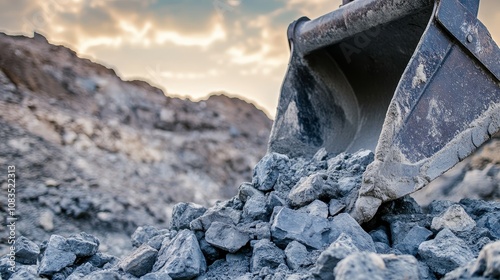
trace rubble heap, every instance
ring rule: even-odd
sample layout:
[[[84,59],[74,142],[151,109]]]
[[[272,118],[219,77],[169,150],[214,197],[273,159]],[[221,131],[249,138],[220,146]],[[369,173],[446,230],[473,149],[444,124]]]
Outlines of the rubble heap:
[[[165,230],[150,226],[139,227],[131,237],[135,250],[121,259],[98,251],[99,241],[93,236],[83,233],[66,237],[53,235],[39,246],[23,237],[17,241],[15,273],[9,269],[9,256],[0,259],[0,272],[2,279],[39,279],[43,277],[51,279],[139,279],[143,280],[162,279],[425,279],[497,279],[500,274],[500,203],[466,199],[456,203],[448,201],[434,201],[424,210],[412,198],[406,197],[383,205],[373,220],[361,226],[347,213],[354,204],[364,170],[373,159],[373,153],[363,150],[353,154],[330,155],[321,149],[312,159],[292,158],[274,153],[268,154],[255,166],[252,182],[241,185],[237,196],[208,208],[192,203],[179,203],[174,207],[170,227]]]

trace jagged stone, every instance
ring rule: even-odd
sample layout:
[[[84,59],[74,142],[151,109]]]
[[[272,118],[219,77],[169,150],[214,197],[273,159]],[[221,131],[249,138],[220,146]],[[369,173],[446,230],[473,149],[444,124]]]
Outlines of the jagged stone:
[[[479,220],[478,219],[477,225],[488,229],[494,237],[498,240],[500,240],[500,210],[498,211],[490,212],[483,214]]]
[[[100,271],[96,271],[84,277],[82,280],[121,280],[123,279],[117,271],[109,270],[104,270]]]
[[[285,263],[285,253],[280,249],[273,243],[266,239],[262,239],[255,243],[253,247],[253,252],[251,262],[251,271],[253,272],[260,271],[263,267],[273,268],[277,268],[281,264]]]
[[[434,239],[421,243],[418,249],[418,253],[422,259],[429,267],[433,272],[439,275],[444,275],[458,267],[467,264],[475,257],[464,241],[456,237],[449,229],[445,228],[438,233]]]
[[[390,254],[392,255],[383,255],[381,256],[385,264],[387,271],[385,272],[387,280],[398,280],[402,279],[409,280],[421,280],[419,269],[419,265],[417,260],[414,256],[408,255],[404,255],[398,256]]]
[[[315,216],[326,218],[328,217],[328,205],[325,203],[319,200],[314,200],[314,201],[307,205],[298,209],[296,209],[300,212],[302,212]]]
[[[247,198],[247,200],[243,208],[242,218],[246,221],[262,220],[265,221],[269,219],[270,212],[267,206],[267,200],[266,196],[261,193]]]
[[[36,264],[38,255],[40,252],[39,246],[25,237],[21,236],[21,237],[17,238],[15,245],[15,251],[16,261],[20,263],[29,265],[32,264]]]
[[[385,227],[382,226],[378,228],[369,232],[370,236],[371,236],[373,241],[376,242],[384,243],[388,245],[390,244],[388,235]]]
[[[194,231],[198,230],[201,231],[207,231],[211,224],[211,223],[216,221],[228,224],[232,224],[237,225],[241,218],[241,211],[235,209],[222,204],[218,204],[208,209],[202,216],[197,218],[190,223],[190,229]]]
[[[198,276],[206,271],[206,262],[196,237],[190,230],[182,230],[169,242],[164,244],[158,253],[158,257],[153,267],[153,272],[160,271],[166,271],[170,277],[174,279],[181,279],[185,278],[189,279]]]
[[[315,173],[300,181],[293,187],[288,196],[291,205],[295,207],[300,207],[306,205],[319,198],[323,192],[323,185],[327,175],[319,173]]]
[[[169,280],[173,279],[168,275],[168,273],[164,271],[159,271],[155,272],[149,273],[139,278],[141,280]]]
[[[289,243],[285,249],[286,262],[289,268],[293,270],[297,270],[301,267],[311,264],[311,260],[309,258],[307,248],[302,244],[296,241],[293,241]]]
[[[343,210],[346,206],[341,200],[337,199],[331,199],[329,203],[329,208],[328,208],[330,217],[331,216],[334,216]]]
[[[191,221],[201,216],[205,213],[207,209],[200,205],[193,203],[182,203],[182,202],[175,205],[173,209],[171,222],[170,227],[174,230],[189,229]]]
[[[255,195],[261,194],[264,195],[264,193],[254,188],[252,183],[249,183],[245,182],[247,183],[242,183],[239,187],[238,193],[238,197],[244,204],[247,200],[247,199]]]
[[[432,231],[420,226],[416,225],[408,231],[401,241],[394,245],[394,248],[398,250],[403,254],[416,255],[418,251],[418,248],[420,244],[428,239],[433,235]]]
[[[374,253],[366,252],[360,252],[351,254],[338,263],[334,270],[334,277],[330,277],[329,279],[344,280],[362,280],[360,279],[385,280],[386,278],[386,267],[383,259],[378,255]]]
[[[315,249],[319,249],[330,243],[328,234],[330,230],[330,225],[327,219],[302,213],[288,208],[282,207],[284,208],[277,208],[273,216],[274,218],[271,224],[271,235],[274,242],[283,248],[287,246],[288,243],[294,240],[298,241],[305,245]]]
[[[12,274],[9,279],[12,280],[41,280],[46,279],[36,275],[36,271],[35,270],[31,270],[25,267],[21,267],[21,268]]]
[[[223,223],[217,222],[213,222],[210,227],[207,231],[205,235],[205,240],[211,245],[218,248],[231,253],[234,253],[240,249],[247,244],[250,238],[247,234],[238,230],[235,226]]]
[[[340,237],[343,232],[349,235],[353,242],[360,251],[365,251],[376,252],[375,246],[373,241],[370,235],[364,231],[362,227],[347,213],[341,213],[334,217],[333,218],[330,224],[331,230],[330,236],[330,240],[335,240]]]
[[[431,227],[433,230],[438,231],[444,228],[448,228],[453,232],[459,232],[471,230],[476,226],[476,222],[466,213],[462,206],[457,204],[453,204],[455,205],[450,206],[447,210],[438,216],[433,219]]]
[[[84,264],[77,267],[66,279],[67,280],[79,280],[92,273],[93,272],[98,270],[98,268],[87,262],[87,263]]]
[[[75,253],[69,249],[67,241],[64,237],[57,235],[52,235],[49,240],[46,248],[38,268],[38,274],[42,276],[50,276],[61,270],[66,267],[73,264],[77,257]]]
[[[143,244],[129,255],[119,262],[118,267],[124,271],[133,275],[137,277],[140,277],[150,272],[156,260],[157,254],[158,256],[158,251],[146,244]]]
[[[454,204],[456,204],[454,202],[447,200],[433,200],[428,206],[428,212],[433,215],[439,215],[445,211]]]
[[[485,277],[489,277],[494,279],[496,278],[500,278],[500,241],[496,241],[498,242],[491,243],[485,246],[481,251],[477,259],[473,268],[473,275],[481,275]]]
[[[98,239],[94,236],[83,232],[82,233],[68,237],[66,242],[70,251],[74,253],[78,257],[86,257],[94,255],[97,251],[100,243]]]
[[[286,169],[286,165],[289,159],[286,155],[283,155],[275,153],[269,153],[262,158],[256,166],[254,170],[253,181],[254,186],[259,190],[263,191],[267,191],[272,190],[280,173],[280,170]]]
[[[235,279],[248,273],[250,269],[250,259],[247,257],[240,257],[236,258],[226,258],[226,260],[221,259],[216,261],[208,267],[207,273],[202,276],[198,277],[197,280],[206,279],[208,280],[213,279]]]
[[[114,256],[110,255],[99,252],[98,252],[92,256],[88,259],[88,263],[89,263],[96,267],[101,268],[105,265],[109,263],[113,264],[117,262],[119,260]]]
[[[316,262],[312,272],[317,278],[327,280],[332,279],[333,275],[333,271],[339,262],[351,254],[360,251],[353,242],[350,236],[344,233],[341,233],[337,240],[336,240],[326,249],[321,253]]]
[[[486,244],[490,243],[495,240],[495,238],[488,229],[481,227],[476,226],[471,230],[459,232],[455,233],[457,237],[465,241],[468,246],[472,251],[475,256],[477,256],[481,250]]]

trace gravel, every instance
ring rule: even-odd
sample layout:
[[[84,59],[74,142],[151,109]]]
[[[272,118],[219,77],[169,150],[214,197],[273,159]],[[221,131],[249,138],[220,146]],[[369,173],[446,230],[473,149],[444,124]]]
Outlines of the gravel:
[[[500,274],[500,242],[497,233],[499,203],[465,199],[459,202],[435,202],[424,210],[409,196],[383,205],[373,220],[361,226],[347,213],[360,184],[362,174],[373,155],[366,150],[355,154],[321,155],[311,159],[291,158],[276,154],[266,155],[256,167],[253,182],[240,185],[238,195],[226,201],[221,201],[208,208],[190,203],[180,203],[173,208],[171,227],[162,229],[151,226],[139,227],[130,238],[135,250],[120,259],[97,251],[99,240],[85,232],[67,237],[52,235],[49,241],[39,246],[41,253],[37,254],[37,245],[26,239],[22,239],[23,263],[17,263],[15,274],[7,271],[7,259],[0,260],[0,272],[3,278],[13,277],[31,279],[41,276],[54,279],[195,279],[347,279],[467,279],[473,277],[480,279],[493,279]],[[40,262],[33,261],[38,254]]]

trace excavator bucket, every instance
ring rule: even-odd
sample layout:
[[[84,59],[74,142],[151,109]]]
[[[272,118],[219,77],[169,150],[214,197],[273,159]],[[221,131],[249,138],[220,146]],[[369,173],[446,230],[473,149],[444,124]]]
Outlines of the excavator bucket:
[[[290,61],[282,87],[275,121],[269,143],[269,151],[295,156],[311,156],[321,147],[332,153],[354,152],[360,149],[375,149],[375,160],[364,173],[358,200],[350,213],[360,223],[370,220],[382,202],[393,200],[418,190],[465,158],[500,129],[500,51],[486,28],[477,18],[479,0],[357,0],[342,6],[337,10],[313,20],[304,17],[292,23],[287,30],[291,53]]]

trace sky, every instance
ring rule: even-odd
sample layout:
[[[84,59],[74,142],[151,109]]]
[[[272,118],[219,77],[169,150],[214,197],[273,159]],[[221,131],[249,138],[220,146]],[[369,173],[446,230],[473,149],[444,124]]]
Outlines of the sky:
[[[115,70],[123,80],[142,79],[160,88],[168,95],[200,100],[213,92],[223,91],[252,102],[265,111],[270,117],[274,116],[281,85],[289,58],[289,52],[285,29],[294,20],[304,15],[314,19],[339,7],[341,0],[14,0],[0,0],[0,31],[14,35],[22,34],[32,37],[34,31],[41,33],[52,43],[65,45],[76,51],[82,57],[89,58]],[[482,0],[479,17],[489,29],[498,45],[500,41],[500,0]]]

